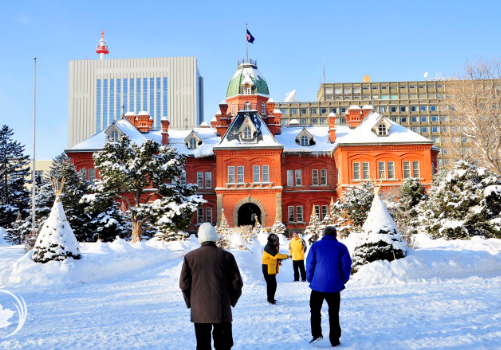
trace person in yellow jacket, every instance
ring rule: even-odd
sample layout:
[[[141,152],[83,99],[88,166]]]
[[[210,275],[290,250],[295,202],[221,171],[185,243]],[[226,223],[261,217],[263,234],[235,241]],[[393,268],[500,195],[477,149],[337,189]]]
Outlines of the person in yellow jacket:
[[[285,260],[289,257],[288,255],[279,253],[279,237],[273,233],[268,236],[267,243],[264,249],[262,259],[262,269],[264,278],[267,284],[267,299],[270,304],[276,304],[275,294],[277,287],[276,274],[280,273],[279,272],[279,268],[281,260]]]
[[[293,262],[294,278],[294,282],[299,281],[299,276],[301,273],[301,279],[303,282],[306,281],[306,274],[304,262],[306,249],[306,244],[304,240],[300,238],[297,231],[293,231],[293,238],[290,243],[289,247],[290,247],[289,253],[292,257]]]

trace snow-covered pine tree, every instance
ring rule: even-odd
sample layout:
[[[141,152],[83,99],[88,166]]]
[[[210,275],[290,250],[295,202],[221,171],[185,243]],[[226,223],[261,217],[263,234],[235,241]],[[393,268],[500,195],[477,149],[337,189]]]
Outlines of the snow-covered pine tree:
[[[398,201],[394,201],[391,212],[393,213],[395,221],[398,231],[400,231],[404,240],[411,246],[413,241],[413,234],[417,233],[416,227],[417,225],[417,215],[416,207],[419,203],[427,198],[426,190],[419,180],[414,178],[404,180],[403,184],[400,188],[400,193],[398,197]]]
[[[76,259],[80,259],[80,251],[78,243],[69,222],[66,217],[60,197],[61,191],[64,185],[64,179],[59,182],[53,181],[53,186],[56,198],[49,217],[44,223],[38,236],[33,252],[32,259],[38,263],[46,263],[50,261],[62,261],[70,257]]]
[[[217,242],[216,241],[217,246],[221,249],[230,249],[231,242],[230,237],[232,233],[226,218],[224,214],[224,209],[221,209],[221,219],[220,224],[216,229],[219,238]]]
[[[324,231],[320,232],[320,227],[321,223],[315,209],[315,207],[313,204],[312,211],[310,217],[309,223],[304,232],[305,235],[316,233],[320,236],[324,233],[322,232]]]
[[[279,213],[279,209],[277,206],[276,215],[276,219],[271,229],[271,233],[273,233],[277,235],[281,234],[283,235],[285,234],[286,226],[280,219]]]
[[[418,215],[418,231],[426,233],[436,238],[459,239],[467,239],[473,236],[482,236],[488,238],[501,238],[501,179],[492,172],[483,168],[478,168],[461,161],[455,163],[451,169],[442,169],[434,177],[432,186],[428,194],[428,199],[418,204],[416,208]]]
[[[106,196],[111,196],[127,202],[132,223],[132,242],[140,241],[145,228],[156,226],[161,230],[168,231],[185,230],[190,224],[193,213],[206,201],[200,196],[195,194],[197,188],[196,184],[183,184],[178,180],[182,173],[186,159],[185,155],[179,155],[175,149],[167,146],[162,146],[152,140],[147,140],[141,145],[137,145],[124,136],[118,142],[108,141],[102,150],[94,155],[95,164],[100,174],[101,180],[96,181],[98,191]],[[158,198],[151,202],[150,198]]]
[[[352,186],[345,189],[342,197],[337,200],[331,207],[331,218],[336,226],[342,227],[343,226],[349,226],[359,228],[362,226],[366,219],[374,196],[373,185],[371,182],[364,182],[357,186]]]
[[[395,222],[393,220],[379,195],[379,187],[374,188],[374,195],[370,210],[364,223],[352,257],[353,262],[352,267],[352,272],[355,273],[363,265],[378,260],[386,260],[391,261],[405,257],[407,248],[405,241],[401,240],[401,235],[396,228]]]
[[[15,221],[20,212],[22,219],[28,215],[27,209],[29,208],[30,192],[25,188],[26,180],[30,173],[29,162],[29,157],[24,154],[24,147],[18,142],[12,139],[14,133],[7,125],[3,125],[0,131],[0,226],[7,228]]]
[[[256,214],[255,220],[255,224],[252,230],[252,236],[248,238],[250,238],[251,239],[257,237],[258,233],[259,235],[263,229],[261,223],[260,223],[257,215]],[[250,240],[249,241],[250,243]]]

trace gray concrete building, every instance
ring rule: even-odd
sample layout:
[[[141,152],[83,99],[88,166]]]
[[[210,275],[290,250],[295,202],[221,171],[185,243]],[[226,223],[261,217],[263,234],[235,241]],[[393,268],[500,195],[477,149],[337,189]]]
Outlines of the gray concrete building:
[[[69,148],[104,129],[128,112],[138,113],[142,111],[147,111],[153,120],[153,129],[160,129],[160,121],[162,117],[167,117],[170,122],[170,129],[190,129],[199,126],[203,119],[203,79],[199,72],[196,57],[162,57],[157,58],[83,60],[70,61],[69,66],[68,146]]]

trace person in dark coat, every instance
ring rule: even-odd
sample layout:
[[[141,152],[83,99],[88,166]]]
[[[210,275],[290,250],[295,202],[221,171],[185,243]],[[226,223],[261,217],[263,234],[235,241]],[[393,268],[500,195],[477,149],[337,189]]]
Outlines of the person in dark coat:
[[[306,264],[306,270],[307,280],[310,284],[312,291],[310,296],[311,330],[313,338],[310,343],[323,339],[321,324],[321,310],[324,299],[327,301],[328,306],[330,329],[329,338],[332,346],[340,345],[341,329],[339,322],[340,296],[340,292],[343,290],[350,277],[351,267],[352,262],[347,247],[343,244],[337,241],[336,234],[336,230],[334,226],[327,226],[324,230],[324,237],[312,245],[308,254]]]
[[[281,263],[281,260],[287,259],[289,256],[285,254],[279,254],[279,237],[273,233],[268,236],[266,245],[263,252],[262,261],[262,269],[263,275],[267,285],[267,299],[270,304],[276,304],[275,295],[277,287],[276,274],[280,273],[279,272],[279,267]]]
[[[235,259],[232,254],[217,247],[215,243],[219,238],[212,224],[204,223],[199,227],[198,236],[201,247],[185,255],[181,272],[179,285],[182,291],[187,307],[191,309],[191,320],[194,324],[197,343],[197,350],[211,349],[211,331],[214,342],[214,347],[218,350],[230,349],[233,345],[232,330],[232,314],[231,307],[235,307],[242,292],[243,282]]]

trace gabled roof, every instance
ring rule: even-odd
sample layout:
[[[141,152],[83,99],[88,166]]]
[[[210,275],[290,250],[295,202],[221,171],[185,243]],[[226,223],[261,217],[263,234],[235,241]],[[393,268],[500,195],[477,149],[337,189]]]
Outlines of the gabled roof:
[[[282,148],[282,146],[277,142],[264,122],[256,110],[246,110],[238,112],[225,134],[219,145],[214,147],[219,148],[264,147],[275,147]],[[251,122],[256,129],[253,142],[251,143],[241,141],[240,132],[240,128],[244,122]]]
[[[433,141],[412,131],[401,125],[394,122],[378,113],[374,112],[366,117],[356,128],[351,130],[343,135],[338,134],[337,130],[343,128],[343,127],[336,128],[336,144],[340,145],[351,144],[433,144]],[[371,129],[384,117],[386,123],[387,122],[391,124],[391,128],[389,130],[388,136],[377,136]]]

